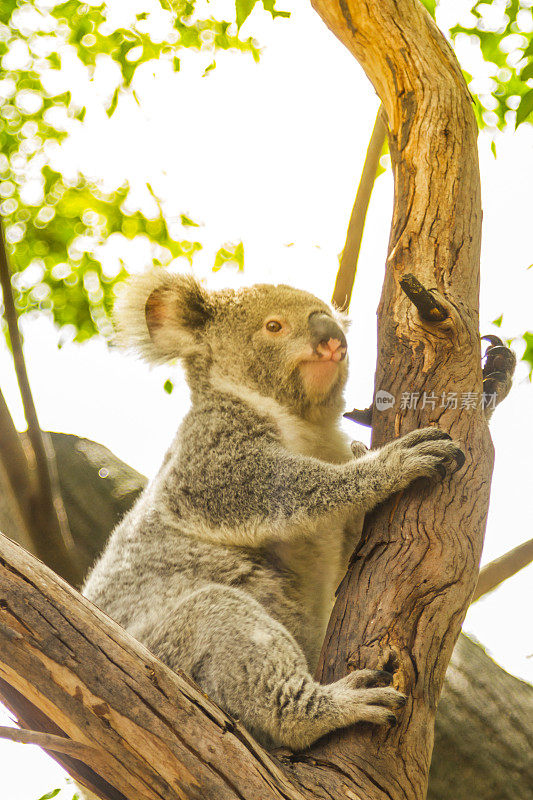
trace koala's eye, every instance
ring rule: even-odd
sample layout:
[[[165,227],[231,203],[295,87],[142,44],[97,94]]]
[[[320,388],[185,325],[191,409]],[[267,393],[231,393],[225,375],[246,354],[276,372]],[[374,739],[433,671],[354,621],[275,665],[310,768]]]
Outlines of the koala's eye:
[[[265,327],[269,332],[274,333],[281,331],[282,327],[281,323],[276,320],[271,320],[266,322]]]

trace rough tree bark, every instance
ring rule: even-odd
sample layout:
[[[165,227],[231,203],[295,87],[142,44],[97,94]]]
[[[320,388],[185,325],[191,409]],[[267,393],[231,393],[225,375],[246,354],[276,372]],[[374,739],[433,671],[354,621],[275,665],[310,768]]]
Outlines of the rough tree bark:
[[[356,795],[377,800],[425,797],[432,748],[434,715],[445,671],[476,581],[486,519],[492,463],[492,444],[481,409],[440,408],[441,395],[450,391],[476,393],[479,400],[482,389],[478,324],[479,255],[481,219],[479,176],[476,145],[477,129],[468,92],[451,50],[420,3],[403,0],[375,3],[314,1],[314,6],[331,29],[359,60],[381,98],[389,121],[389,142],[395,181],[395,204],[383,292],[378,313],[378,361],[374,391],[387,391],[397,399],[395,405],[373,414],[373,445],[377,445],[415,428],[435,423],[463,442],[468,460],[459,474],[435,488],[416,486],[377,511],[367,520],[364,537],[341,588],[323,648],[319,672],[321,679],[328,682],[343,675],[348,666],[397,666],[397,686],[411,698],[398,727],[390,732],[344,732],[317,746],[302,762],[316,758],[344,774]],[[428,288],[436,288],[448,315],[443,322],[424,321],[401,291],[400,278],[411,272]],[[436,397],[435,406],[402,409],[400,399],[405,391]]]
[[[379,354],[375,387],[397,396],[396,406],[374,415],[374,445],[422,425],[438,424],[464,443],[468,460],[460,473],[437,487],[420,485],[385,505],[367,521],[364,537],[341,588],[324,646],[319,673],[325,682],[344,674],[350,665],[396,668],[396,685],[411,698],[396,730],[349,729],[323,740],[305,754],[268,756],[184,679],[167,671],[137,643],[55,580],[44,567],[36,568],[25,555],[4,542],[2,658],[3,693],[27,726],[69,736],[95,750],[89,765],[108,782],[97,782],[93,773],[81,773],[104,797],[227,798],[350,798],[354,800],[417,800],[425,795],[432,747],[434,714],[447,665],[476,580],[488,502],[492,447],[482,411],[432,407],[402,410],[398,402],[402,392],[426,392],[439,401],[442,392],[482,392],[477,312],[481,213],[476,147],[476,126],[466,88],[454,56],[418,0],[386,0],[374,5],[360,0],[315,0],[315,9],[361,63],[380,96],[388,118],[390,147],[395,177],[395,207],[384,287],[379,312]],[[412,272],[429,288],[437,287],[447,318],[439,323],[423,320],[401,293],[399,279]],[[81,774],[71,758],[68,769]]]

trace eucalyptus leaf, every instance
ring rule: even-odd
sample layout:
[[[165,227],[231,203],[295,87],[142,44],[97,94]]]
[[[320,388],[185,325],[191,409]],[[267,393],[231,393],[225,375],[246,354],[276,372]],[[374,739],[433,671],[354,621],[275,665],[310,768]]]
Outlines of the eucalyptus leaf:
[[[526,120],[533,111],[533,89],[530,89],[522,98],[518,107],[516,114],[516,128],[522,122]]]

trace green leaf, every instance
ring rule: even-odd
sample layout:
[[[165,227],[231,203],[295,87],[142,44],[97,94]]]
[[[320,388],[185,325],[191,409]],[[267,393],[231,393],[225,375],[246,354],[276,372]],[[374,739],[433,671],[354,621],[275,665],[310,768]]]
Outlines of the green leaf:
[[[244,250],[243,243],[241,242],[235,245],[227,244],[218,250],[215,256],[215,261],[213,267],[213,271],[218,271],[222,266],[229,265],[236,265],[239,271],[244,270]]]
[[[240,29],[243,24],[250,14],[258,1],[259,0],[235,0],[236,14],[236,20],[238,29]]]
[[[284,11],[278,11],[275,7],[275,0],[262,0],[264,9],[269,12],[270,12],[273,18],[279,17],[283,17],[287,18],[290,17],[290,12]]]
[[[237,263],[239,267],[239,270],[243,270],[244,266],[244,247],[241,241],[236,247],[234,253],[234,258]]]
[[[501,326],[503,318],[503,314],[496,318],[498,319],[493,320],[491,324],[492,324],[499,328]]]
[[[517,128],[519,124],[526,120],[529,115],[533,112],[533,89],[531,89],[522,96],[520,103],[517,110],[516,119],[516,123],[515,128]]]
[[[169,379],[167,379],[164,384],[163,386],[164,390],[167,394],[171,394],[173,392],[174,386],[173,382]]]
[[[51,800],[51,798],[53,798],[57,796],[61,790],[62,789],[58,788],[47,793],[39,798],[39,800]]]
[[[520,75],[520,79],[524,82],[532,78],[533,78],[533,60],[531,60],[522,70]]]
[[[205,69],[202,76],[203,77],[207,76],[208,74],[216,68],[216,62],[214,59]]]
[[[180,220],[182,225],[188,227],[200,227],[199,224],[190,219],[189,217],[184,214],[180,214]]]
[[[120,87],[117,87],[114,92],[110,106],[106,109],[107,117],[111,117],[115,111],[118,103],[118,99],[120,90]]]
[[[422,3],[428,12],[429,12],[433,19],[435,19],[436,0],[421,0]]]
[[[181,65],[180,58],[176,57],[174,57],[173,60],[173,67],[174,71],[180,71]]]
[[[13,12],[18,5],[17,0],[0,0],[0,22],[7,25],[11,17]]]
[[[521,360],[527,362],[530,366],[530,378],[533,374],[533,332],[526,332],[523,334],[523,338],[526,344],[526,348],[523,355]]]
[[[496,144],[495,143],[494,139],[493,139],[490,146],[491,148],[491,152],[492,152],[495,159],[497,158]]]

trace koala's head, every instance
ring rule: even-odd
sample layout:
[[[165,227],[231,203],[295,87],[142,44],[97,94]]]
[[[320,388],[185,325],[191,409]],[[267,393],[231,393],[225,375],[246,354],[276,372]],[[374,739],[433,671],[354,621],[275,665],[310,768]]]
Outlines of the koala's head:
[[[137,348],[147,360],[158,363],[182,358],[193,393],[223,385],[243,386],[275,399],[301,414],[308,415],[315,409],[326,409],[339,406],[347,374],[345,323],[329,306],[309,293],[286,286],[259,285],[239,290],[208,291],[192,277],[155,270],[128,282],[115,311],[119,343]]]

